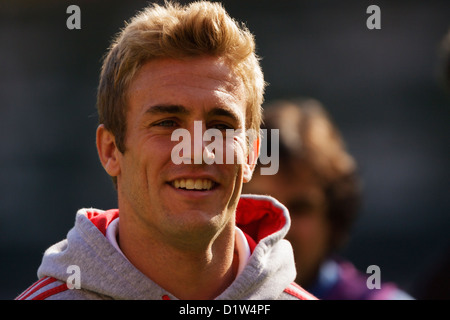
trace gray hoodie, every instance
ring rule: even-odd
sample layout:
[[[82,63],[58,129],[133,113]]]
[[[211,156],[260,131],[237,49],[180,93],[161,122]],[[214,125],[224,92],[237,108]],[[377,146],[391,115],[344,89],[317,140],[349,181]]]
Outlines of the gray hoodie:
[[[38,271],[39,280],[17,297],[18,300],[37,300],[52,299],[56,300],[75,299],[110,299],[145,300],[178,299],[173,295],[161,287],[134,267],[110,242],[105,235],[107,226],[120,215],[118,210],[81,209],[77,213],[74,227],[69,231],[66,239],[47,248]],[[294,282],[296,273],[291,245],[284,238],[290,226],[290,219],[286,208],[273,198],[254,195],[242,195],[237,208],[236,217],[236,224],[243,232],[249,244],[251,254],[244,268],[230,286],[215,299],[233,300],[256,299],[266,300],[279,299],[316,299]]]

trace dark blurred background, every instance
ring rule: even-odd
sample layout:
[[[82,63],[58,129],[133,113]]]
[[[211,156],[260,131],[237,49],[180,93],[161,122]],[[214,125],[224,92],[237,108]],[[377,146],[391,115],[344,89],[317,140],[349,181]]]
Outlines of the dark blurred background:
[[[246,23],[255,35],[266,79],[270,83],[265,100],[303,96],[316,98],[326,106],[343,134],[350,151],[358,161],[364,184],[364,204],[349,245],[342,253],[364,272],[372,263],[381,267],[381,281],[394,281],[411,293],[426,278],[449,244],[449,175],[450,97],[440,82],[441,64],[438,52],[440,42],[450,27],[450,1],[336,1],[332,0],[288,1],[224,1],[225,7],[233,17]],[[23,1],[0,1],[0,197],[0,299],[12,299],[36,279],[36,271],[44,251],[50,245],[64,238],[73,224],[76,211],[82,207],[112,208],[116,206],[116,195],[109,178],[98,161],[95,145],[96,115],[96,87],[102,58],[113,36],[131,16],[146,5],[148,1],[63,1],[59,0]],[[367,7],[376,3],[381,9],[381,30],[370,30],[366,27]],[[81,30],[68,30],[66,9],[72,3],[81,8]]]

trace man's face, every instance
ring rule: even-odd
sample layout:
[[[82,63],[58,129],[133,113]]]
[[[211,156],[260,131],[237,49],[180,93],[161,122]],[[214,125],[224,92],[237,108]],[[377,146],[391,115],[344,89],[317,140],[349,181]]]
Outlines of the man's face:
[[[182,238],[190,235],[212,236],[234,221],[234,213],[246,174],[245,154],[246,150],[244,135],[235,137],[231,143],[235,156],[234,164],[194,164],[194,144],[201,144],[202,154],[209,142],[204,142],[202,136],[205,130],[212,128],[221,130],[225,136],[225,129],[245,130],[245,92],[242,82],[221,59],[209,57],[181,60],[161,59],[148,62],[140,68],[129,88],[128,95],[127,128],[124,153],[117,153],[119,168],[117,176],[119,203],[119,207],[124,214],[132,215],[132,219],[146,228],[165,236]],[[184,129],[189,131],[191,140],[191,164],[175,164],[171,157],[172,150],[180,142],[171,140],[174,129]],[[194,134],[194,121],[201,121],[202,135]]]

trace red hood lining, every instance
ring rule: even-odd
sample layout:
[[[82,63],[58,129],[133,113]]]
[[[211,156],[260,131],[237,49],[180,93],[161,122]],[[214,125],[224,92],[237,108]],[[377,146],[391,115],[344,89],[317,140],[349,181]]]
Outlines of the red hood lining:
[[[104,212],[94,211],[90,211],[88,210],[86,214],[87,218],[95,225],[104,236],[106,236],[106,230],[108,226],[112,221],[118,217],[119,217],[119,210],[117,209],[112,209]]]
[[[253,239],[257,243],[264,238],[272,234],[281,230],[285,226],[287,221],[282,208],[278,206],[270,199],[253,198],[249,196],[241,198],[238,204],[236,212],[236,225]]]

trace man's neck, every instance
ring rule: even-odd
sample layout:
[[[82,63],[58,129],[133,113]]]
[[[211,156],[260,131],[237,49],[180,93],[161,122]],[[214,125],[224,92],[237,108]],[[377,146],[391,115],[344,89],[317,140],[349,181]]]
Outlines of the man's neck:
[[[118,243],[123,253],[134,266],[154,282],[174,295],[179,299],[199,300],[213,299],[225,290],[234,280],[237,274],[239,259],[234,245],[235,235],[234,225],[227,226],[218,236],[202,247],[197,243],[186,250],[187,246],[183,248],[175,246],[167,242],[152,237],[152,233],[137,232],[127,227],[126,222],[120,219]]]

